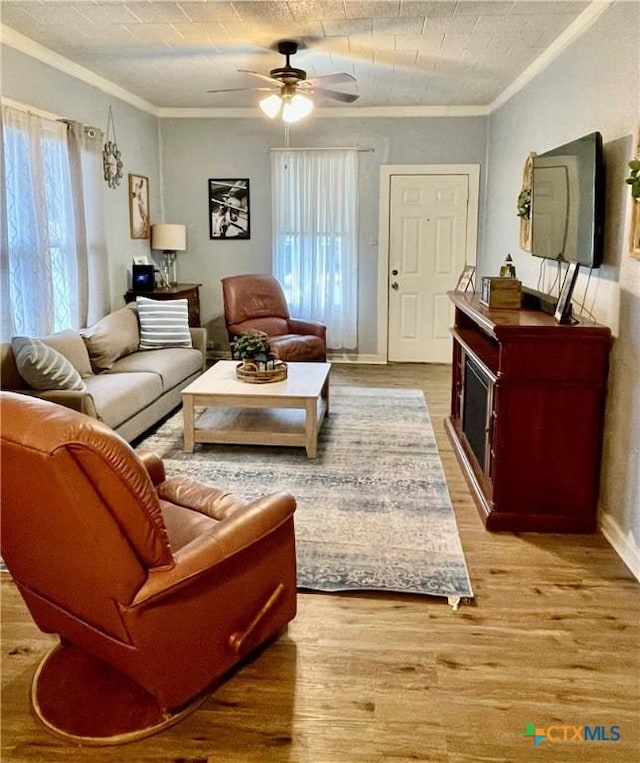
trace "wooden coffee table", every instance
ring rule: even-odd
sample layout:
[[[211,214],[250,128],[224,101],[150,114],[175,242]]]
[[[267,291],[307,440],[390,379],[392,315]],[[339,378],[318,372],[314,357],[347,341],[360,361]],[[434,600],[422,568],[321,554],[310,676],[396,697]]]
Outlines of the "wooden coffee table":
[[[236,379],[235,371],[238,361],[219,361],[182,391],[184,426],[184,452],[193,452],[195,442],[293,446],[305,446],[309,458],[317,457],[317,437],[322,422],[329,409],[329,387],[330,363],[288,363],[288,378],[284,381],[262,384],[252,384]],[[206,408],[196,419],[196,406]]]

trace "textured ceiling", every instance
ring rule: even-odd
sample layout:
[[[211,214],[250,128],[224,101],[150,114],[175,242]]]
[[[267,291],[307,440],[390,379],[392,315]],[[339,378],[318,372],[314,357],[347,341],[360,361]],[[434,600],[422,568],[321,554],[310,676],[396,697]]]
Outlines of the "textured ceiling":
[[[431,1],[395,0],[238,0],[135,1],[67,0],[0,0],[1,23],[158,107],[224,108],[254,106],[259,95],[254,92],[207,94],[210,89],[260,86],[260,80],[236,70],[251,69],[265,74],[285,61],[273,48],[278,39],[295,39],[305,46],[290,63],[307,71],[309,77],[345,71],[355,76],[358,84],[337,88],[359,93],[358,107],[490,105],[591,3],[577,0],[550,2],[543,0],[435,0]],[[345,105],[316,98],[320,105],[340,109]]]

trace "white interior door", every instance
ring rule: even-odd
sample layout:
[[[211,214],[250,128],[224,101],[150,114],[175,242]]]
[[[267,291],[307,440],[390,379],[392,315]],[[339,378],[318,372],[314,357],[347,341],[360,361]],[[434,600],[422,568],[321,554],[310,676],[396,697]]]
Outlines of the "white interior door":
[[[408,175],[391,175],[390,181],[389,232],[388,357],[389,361],[451,363],[451,328],[453,309],[446,292],[453,289],[466,262],[468,224],[469,175],[463,174],[448,174]]]

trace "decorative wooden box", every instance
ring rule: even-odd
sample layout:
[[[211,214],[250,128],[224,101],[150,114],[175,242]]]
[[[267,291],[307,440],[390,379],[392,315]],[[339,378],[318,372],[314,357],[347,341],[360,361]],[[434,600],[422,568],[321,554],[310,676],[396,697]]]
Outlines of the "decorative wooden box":
[[[483,277],[481,291],[480,302],[485,305],[492,308],[516,309],[521,307],[521,281],[511,277]]]

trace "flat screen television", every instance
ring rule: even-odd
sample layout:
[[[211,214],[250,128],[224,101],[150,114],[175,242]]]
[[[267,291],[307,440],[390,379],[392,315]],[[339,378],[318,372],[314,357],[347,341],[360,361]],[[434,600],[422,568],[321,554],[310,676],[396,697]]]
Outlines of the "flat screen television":
[[[536,156],[533,163],[531,198],[531,250],[533,255],[566,263],[572,263],[591,268],[598,268],[602,263],[604,211],[604,168],[601,133],[595,132]]]

